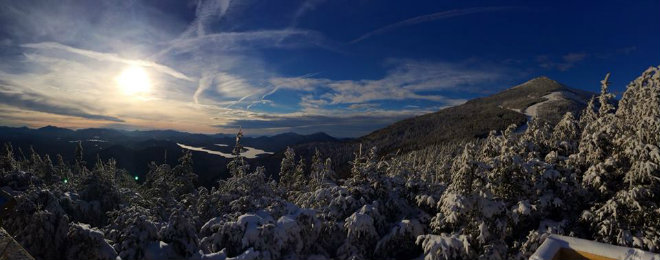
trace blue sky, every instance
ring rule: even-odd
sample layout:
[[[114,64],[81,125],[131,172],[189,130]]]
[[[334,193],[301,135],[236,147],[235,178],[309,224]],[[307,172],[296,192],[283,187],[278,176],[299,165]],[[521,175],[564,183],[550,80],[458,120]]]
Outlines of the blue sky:
[[[192,132],[232,132],[242,126],[248,134],[257,135],[292,131],[302,133],[323,131],[336,136],[359,136],[401,119],[459,104],[468,99],[487,95],[524,82],[534,77],[544,75],[575,88],[597,91],[604,73],[612,72],[612,89],[616,94],[645,69],[660,63],[660,1],[400,1],[349,0],[263,1],[216,0],[206,1],[29,1],[0,0],[0,119],[1,125],[38,127],[49,125],[75,128],[106,127],[129,129],[173,129]]]

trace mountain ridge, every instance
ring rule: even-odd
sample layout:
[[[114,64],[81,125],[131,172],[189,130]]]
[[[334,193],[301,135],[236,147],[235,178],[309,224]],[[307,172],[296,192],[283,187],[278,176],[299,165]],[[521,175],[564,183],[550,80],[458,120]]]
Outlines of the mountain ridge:
[[[523,125],[530,119],[530,115],[525,114],[525,110],[533,105],[540,104],[539,111],[533,116],[552,124],[557,123],[566,112],[577,112],[586,106],[586,101],[594,94],[589,92],[569,87],[545,76],[539,76],[532,79],[489,96],[472,99],[463,104],[447,108],[431,113],[405,119],[356,139],[355,142],[365,143],[369,146],[377,146],[382,154],[400,151],[405,152],[423,148],[428,145],[485,137],[492,130],[502,130],[512,124]],[[553,93],[572,93],[571,98],[555,97],[551,99],[546,97]]]
[[[533,118],[543,120],[552,125],[559,121],[566,112],[573,112],[575,116],[579,118],[579,112],[585,107],[587,102],[595,93],[569,87],[546,76],[540,76],[488,96],[472,99],[462,104],[442,109],[438,111],[401,120],[363,136],[343,142],[327,143],[302,144],[293,147],[297,154],[306,160],[310,160],[315,150],[319,149],[322,155],[331,157],[336,172],[346,175],[350,169],[346,168],[345,161],[349,160],[358,149],[369,149],[375,146],[380,156],[388,156],[422,149],[429,146],[464,142],[471,141],[486,137],[491,130],[502,131],[512,124],[517,124],[522,131],[529,120]],[[283,156],[282,151],[271,156],[267,163],[271,167],[276,167]],[[536,105],[533,115],[525,110]],[[565,95],[555,93],[571,93]]]

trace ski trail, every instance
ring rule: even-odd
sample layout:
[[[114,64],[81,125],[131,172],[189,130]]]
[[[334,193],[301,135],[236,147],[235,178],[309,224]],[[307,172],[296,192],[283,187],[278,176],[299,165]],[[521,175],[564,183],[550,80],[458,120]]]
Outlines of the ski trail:
[[[538,110],[541,106],[555,101],[566,100],[574,100],[579,102],[584,103],[581,99],[571,92],[565,91],[555,91],[541,97],[546,99],[545,100],[532,105],[524,109],[524,110],[508,108],[507,109],[523,114],[527,117],[527,121],[522,125],[517,128],[515,132],[518,133],[524,132],[527,128],[530,121],[534,118],[538,117]]]

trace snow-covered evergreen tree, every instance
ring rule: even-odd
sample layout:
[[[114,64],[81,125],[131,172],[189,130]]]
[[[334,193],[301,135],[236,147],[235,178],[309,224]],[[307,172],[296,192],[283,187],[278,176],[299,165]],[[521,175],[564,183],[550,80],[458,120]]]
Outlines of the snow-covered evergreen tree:
[[[192,153],[189,151],[185,151],[182,156],[179,160],[179,164],[172,169],[173,180],[171,182],[172,190],[169,192],[172,192],[178,197],[184,194],[190,193],[195,189],[198,176],[193,171],[193,166]]]
[[[339,258],[344,259],[372,259],[377,241],[381,238],[377,230],[378,221],[380,221],[382,217],[377,208],[371,205],[366,205],[344,220],[344,227],[347,233],[345,242],[338,250]]]
[[[0,168],[3,172],[7,172],[12,171],[17,169],[18,165],[18,164],[14,156],[13,146],[9,143],[5,143],[3,152],[0,156]]]
[[[47,189],[31,189],[18,196],[15,211],[8,219],[3,219],[3,225],[32,256],[39,259],[61,259],[66,248],[66,244],[67,234],[69,230],[69,219],[65,212],[59,204],[57,196]]]
[[[106,233],[113,243],[114,248],[122,259],[143,259],[152,245],[159,243],[158,231],[158,227],[148,209],[137,206],[132,206],[116,211],[110,212],[111,221],[107,228],[109,231]]]
[[[460,157],[456,158],[451,169],[452,174],[451,183],[443,195],[438,203],[440,214],[434,218],[434,224],[436,229],[441,229],[446,226],[451,226],[462,225],[461,219],[470,215],[471,211],[475,210],[475,191],[479,190],[478,188],[484,185],[483,181],[484,173],[482,165],[475,159],[475,146],[469,143],[464,149]]]
[[[605,81],[601,89],[601,93],[598,100],[607,104],[600,107],[606,107],[601,109],[593,121],[585,125],[582,132],[578,153],[575,158],[577,167],[583,174],[582,181],[584,186],[588,187],[607,197],[618,184],[620,177],[624,174],[621,170],[618,152],[613,142],[617,133],[619,125],[614,115],[609,108],[609,103],[612,95],[607,92],[607,86]],[[589,113],[589,106],[586,113]]]
[[[83,149],[82,142],[78,140],[74,153],[74,161],[73,170],[76,175],[80,176],[85,174],[86,172],[86,163],[83,158]]]
[[[231,176],[239,176],[247,173],[249,169],[249,164],[245,160],[245,159],[242,155],[243,147],[241,143],[241,140],[243,136],[242,128],[236,135],[236,140],[234,148],[232,153],[234,157],[231,162],[227,165],[229,172]]]
[[[320,150],[316,149],[311,162],[309,178],[309,185],[311,189],[315,189],[322,185],[326,180],[328,176],[328,170],[325,169],[325,165],[321,157]]]
[[[579,122],[580,129],[584,129],[585,127],[597,119],[598,115],[596,112],[595,98],[593,95],[588,102],[586,108],[581,112]]]
[[[620,106],[615,115],[608,114],[602,115],[611,118],[608,122],[614,125],[611,141],[605,162],[596,164],[597,169],[586,173],[585,178],[587,184],[600,186],[595,192],[599,199],[592,207],[583,213],[582,218],[591,226],[596,238],[605,242],[637,247],[657,251],[660,246],[660,205],[656,202],[660,192],[660,138],[660,68],[651,67],[629,85],[620,102]],[[613,109],[608,107],[600,111],[606,114]],[[607,76],[603,82],[603,90],[607,88]],[[587,155],[587,158],[598,158],[598,156]],[[601,100],[608,100],[609,95]]]
[[[437,234],[446,231],[454,231],[456,235],[463,235],[471,246],[471,251],[477,256],[492,259],[503,259],[506,255],[507,245],[502,242],[506,234],[504,215],[505,203],[500,199],[499,201],[487,186],[488,176],[486,172],[488,167],[483,162],[479,162],[476,157],[477,149],[473,144],[468,144],[464,149],[462,155],[454,161],[451,169],[452,175],[450,184],[438,203],[439,213],[432,219],[431,226]]]
[[[103,232],[87,224],[79,223],[74,223],[69,226],[69,230],[67,234],[67,246],[65,254],[65,259],[79,260],[114,260],[118,256],[114,249],[104,237]]]
[[[552,132],[551,144],[550,144],[552,148],[556,149],[560,156],[566,157],[577,152],[578,143],[580,135],[579,121],[576,120],[572,112],[567,112],[557,124],[554,128]]]
[[[471,246],[468,241],[467,237],[464,235],[449,235],[444,233],[439,235],[422,235],[418,236],[416,241],[423,249],[424,260],[439,260],[462,259],[469,259],[473,257],[470,250]]]
[[[280,165],[279,180],[279,186],[285,189],[290,189],[293,185],[295,178],[294,179],[295,163],[295,152],[291,147],[287,147],[284,153],[284,156],[282,160]]]
[[[189,213],[182,210],[175,210],[170,217],[166,225],[161,228],[159,232],[159,236],[161,240],[171,246],[174,252],[181,258],[187,258],[192,256],[199,251],[199,241],[196,228]]]

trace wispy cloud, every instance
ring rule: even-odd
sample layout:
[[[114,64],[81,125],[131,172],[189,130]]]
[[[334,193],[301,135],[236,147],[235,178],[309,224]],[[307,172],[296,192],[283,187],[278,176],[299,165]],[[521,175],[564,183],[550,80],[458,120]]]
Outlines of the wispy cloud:
[[[196,13],[196,17],[194,21],[190,24],[188,29],[184,33],[184,35],[188,34],[192,31],[194,31],[198,37],[205,35],[206,27],[210,21],[214,19],[218,19],[225,15],[230,5],[231,0],[198,0],[197,3]]]
[[[314,90],[316,86],[329,83],[331,80],[320,78],[314,78],[315,74],[309,74],[298,77],[276,77],[269,79],[269,83],[276,87],[270,94],[274,93],[274,91],[280,88],[284,88],[297,90],[310,91]]]
[[[56,103],[56,101],[52,100],[48,97],[35,93],[18,90],[9,88],[0,84],[0,103],[17,107],[23,109],[54,114],[71,116],[95,120],[111,121],[116,122],[124,122],[124,121],[116,117],[91,113],[84,111],[81,109],[66,103]]]
[[[507,11],[516,9],[520,9],[520,7],[506,6],[500,7],[478,7],[463,9],[458,9],[439,12],[415,17],[384,26],[364,34],[349,42],[352,44],[362,41],[371,37],[404,27],[427,22],[472,14],[481,13],[503,11]]]
[[[262,48],[291,48],[313,46],[327,46],[324,38],[320,33],[310,30],[288,29],[280,30],[268,30],[240,32],[226,32],[214,33],[192,38],[180,39],[170,42],[169,47],[159,52],[155,57],[159,57],[169,53],[183,53],[195,51],[211,49],[215,51],[237,51]]]
[[[286,90],[301,93],[298,112],[279,114],[252,112],[231,110],[224,113],[233,115],[228,123],[216,126],[222,129],[241,127],[266,134],[286,130],[295,130],[301,132],[312,132],[322,129],[345,136],[353,136],[366,133],[378,127],[386,125],[403,118],[430,112],[438,109],[463,103],[464,99],[447,97],[443,93],[455,91],[467,92],[480,90],[479,86],[495,84],[511,73],[504,67],[474,60],[456,63],[442,62],[423,62],[411,60],[393,59],[386,63],[392,68],[381,79],[359,80],[335,80],[326,78],[312,77],[317,75],[306,75],[299,77],[274,77],[268,81],[275,88],[267,93],[271,94],[276,90]],[[431,107],[408,106],[402,109],[394,109],[382,108],[380,103],[395,100],[410,100],[413,99],[431,101],[435,106]],[[255,101],[247,107],[262,102]]]
[[[249,97],[266,91],[266,89],[253,86],[246,80],[237,76],[222,72],[219,72],[212,75],[205,74],[200,80],[197,88],[193,96],[195,104],[199,104],[201,95],[206,91],[212,87],[215,92],[224,98],[233,99],[239,99],[235,102],[232,102],[230,106],[242,101]]]
[[[297,24],[299,19],[306,13],[315,9],[320,5],[326,1],[327,0],[306,0],[302,2],[302,3],[295,12],[292,19],[291,26],[289,27],[295,27]]]
[[[380,105],[381,104],[367,103],[360,103],[356,104],[352,104],[348,106],[349,109],[354,110],[365,110],[378,108]]]
[[[456,100],[437,93],[455,90],[469,91],[470,88],[480,84],[492,83],[502,79],[506,74],[505,69],[482,65],[473,62],[459,63],[437,62],[424,62],[409,60],[393,60],[389,62],[394,66],[382,79],[368,80],[349,80],[321,81],[331,90],[321,96],[326,99],[332,104],[361,103],[377,100],[399,100],[414,99],[427,100],[449,104],[456,104],[464,101],[460,99]]]
[[[264,114],[260,115],[254,115],[250,118],[242,118],[225,124],[215,125],[220,129],[233,129],[241,127],[245,129],[251,129],[251,133],[266,134],[270,134],[285,131],[295,131],[301,133],[310,133],[322,131],[331,133],[336,136],[351,137],[367,134],[375,129],[386,126],[395,121],[433,111],[434,110],[421,110],[377,110],[366,112],[342,111],[340,114],[336,111],[325,110],[315,114],[305,113],[296,113],[273,115]]]
[[[195,103],[195,104],[199,104],[199,99],[203,92],[209,88],[213,82],[213,76],[211,75],[204,75],[199,79],[198,84],[198,86],[196,90],[193,95],[193,99]]]
[[[102,61],[107,61],[152,68],[157,71],[179,79],[190,81],[194,81],[192,79],[182,73],[171,68],[151,61],[141,60],[134,60],[122,58],[113,53],[105,53],[75,48],[54,42],[44,42],[40,43],[21,44],[22,47],[45,50],[59,50],[80,55]]]
[[[574,67],[578,63],[582,61],[589,56],[587,53],[581,52],[576,52],[574,53],[570,53],[563,55],[558,59],[554,59],[550,56],[546,55],[542,55],[537,57],[537,61],[540,67],[547,69],[555,69],[561,71],[566,71]]]

